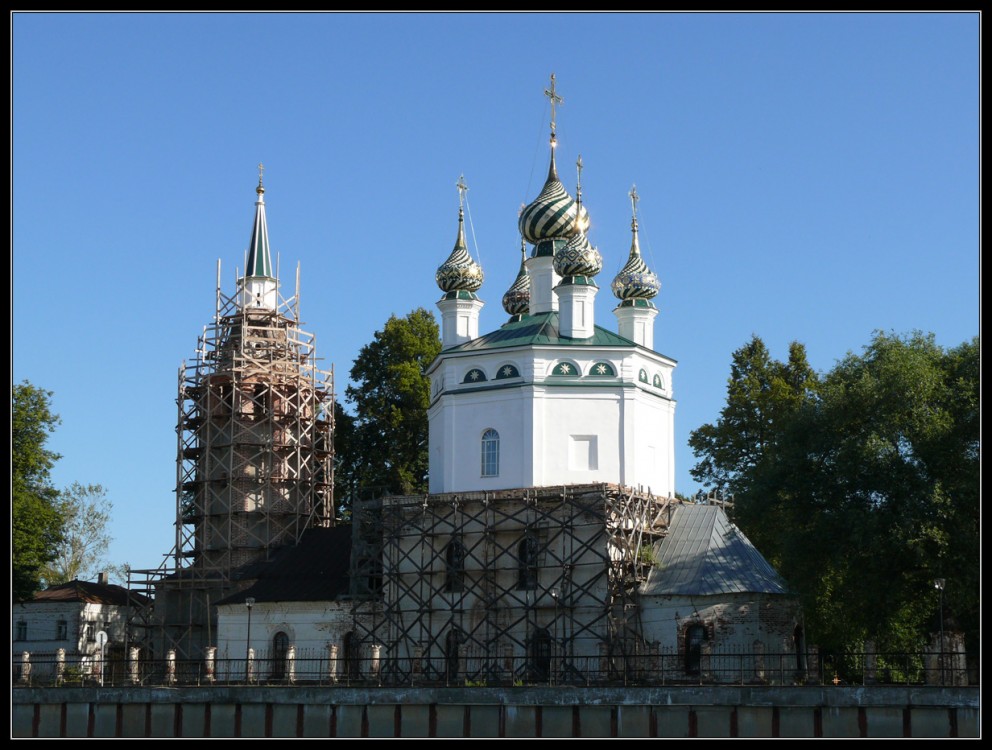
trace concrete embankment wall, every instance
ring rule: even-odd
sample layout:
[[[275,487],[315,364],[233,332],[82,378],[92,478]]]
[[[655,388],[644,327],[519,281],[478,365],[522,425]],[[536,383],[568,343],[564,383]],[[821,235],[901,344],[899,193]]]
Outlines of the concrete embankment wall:
[[[980,688],[898,687],[652,687],[580,688],[568,687],[458,688],[260,687],[216,686],[169,688],[15,688],[12,697],[12,737],[40,737],[562,737],[980,737]]]

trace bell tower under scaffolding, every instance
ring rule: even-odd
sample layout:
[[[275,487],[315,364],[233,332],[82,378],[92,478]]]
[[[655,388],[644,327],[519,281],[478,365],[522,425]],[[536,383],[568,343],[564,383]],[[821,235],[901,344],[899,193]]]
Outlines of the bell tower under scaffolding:
[[[238,279],[234,296],[222,293],[218,261],[215,316],[199,338],[194,360],[180,366],[178,378],[177,459],[175,545],[158,570],[130,571],[130,589],[154,595],[153,611],[140,613],[132,622],[131,638],[159,657],[172,648],[180,658],[199,658],[217,633],[212,604],[251,583],[253,564],[267,560],[274,548],[296,543],[306,528],[333,525],[333,371],[320,369],[313,334],[302,331],[299,313],[299,267],[296,276],[296,294],[287,300],[280,295],[278,275],[272,269],[260,174],[254,227],[244,275]]]

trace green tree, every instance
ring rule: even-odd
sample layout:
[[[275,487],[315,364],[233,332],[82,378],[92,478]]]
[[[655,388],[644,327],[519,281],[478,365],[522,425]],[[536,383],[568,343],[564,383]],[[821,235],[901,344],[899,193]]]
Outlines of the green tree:
[[[113,508],[104,488],[99,485],[82,485],[74,482],[70,487],[61,492],[58,506],[65,522],[63,538],[56,548],[53,560],[41,569],[41,578],[46,586],[58,585],[75,579],[95,580],[100,572],[106,572],[118,580],[126,579],[126,566],[110,565],[106,557],[112,538],[108,530]]]
[[[829,650],[857,649],[870,637],[883,649],[916,649],[937,626],[938,600],[932,584],[937,577],[947,579],[945,608],[969,634],[978,634],[978,339],[949,351],[941,350],[930,335],[915,333],[905,337],[878,332],[861,354],[849,354],[820,379],[813,376],[793,345],[788,366],[769,360],[755,340],[735,354],[727,405],[717,423],[696,430],[689,441],[701,460],[692,473],[700,481],[725,482],[735,493],[735,520],[802,596],[809,635]],[[785,388],[774,387],[779,375]]]
[[[334,405],[334,484],[336,517],[340,520],[350,519],[353,498],[358,494],[360,478],[358,474],[359,461],[357,459],[355,443],[355,417],[344,409],[343,405],[336,401]]]
[[[343,478],[358,492],[375,490],[390,494],[413,494],[427,491],[429,379],[424,374],[441,349],[438,325],[433,315],[422,307],[401,318],[391,316],[382,330],[376,332],[373,340],[361,350],[350,373],[352,383],[345,392],[354,409],[353,433],[341,457]]]
[[[58,505],[58,492],[51,483],[51,469],[60,456],[47,448],[48,438],[60,421],[51,408],[52,393],[38,388],[25,381],[12,387],[11,444],[12,479],[11,517],[12,525],[12,595],[15,600],[27,600],[40,588],[40,570],[54,558],[56,547],[62,539],[63,520]]]
[[[689,443],[695,454],[702,459],[689,471],[693,478],[713,488],[737,494],[747,490],[754,481],[754,476],[775,452],[782,437],[782,428],[802,406],[815,396],[818,378],[808,363],[804,346],[796,342],[790,344],[788,361],[784,363],[772,360],[763,340],[753,335],[751,340],[732,354],[731,372],[727,388],[727,402],[716,424],[701,426],[690,434]]]

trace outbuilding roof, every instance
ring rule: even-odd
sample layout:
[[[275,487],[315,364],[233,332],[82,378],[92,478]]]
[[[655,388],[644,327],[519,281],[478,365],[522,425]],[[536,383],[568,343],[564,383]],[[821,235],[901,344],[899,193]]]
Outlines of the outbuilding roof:
[[[642,589],[643,595],[719,595],[733,593],[791,594],[783,579],[745,536],[730,520],[719,505],[682,504],[675,507],[668,533],[654,548],[655,563]]]

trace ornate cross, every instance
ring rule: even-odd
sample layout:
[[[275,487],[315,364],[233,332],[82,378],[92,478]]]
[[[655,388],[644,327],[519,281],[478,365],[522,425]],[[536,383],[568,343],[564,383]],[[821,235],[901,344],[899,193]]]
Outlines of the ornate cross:
[[[636,189],[636,185],[633,185],[629,193],[631,199],[634,218],[636,218],[636,206],[639,199]]]
[[[468,189],[467,183],[465,184],[463,175],[460,176],[456,185],[459,191],[459,197],[460,209],[463,208],[464,202],[464,197],[465,193]]]
[[[549,97],[551,105],[551,133],[553,140],[556,132],[556,121],[555,110],[556,104],[564,104],[564,99],[556,94],[556,81],[555,74],[552,72],[550,88],[545,90],[544,95]]]
[[[259,183],[260,187],[262,185],[262,181],[264,168],[263,164],[261,162],[257,165],[259,172]]]

